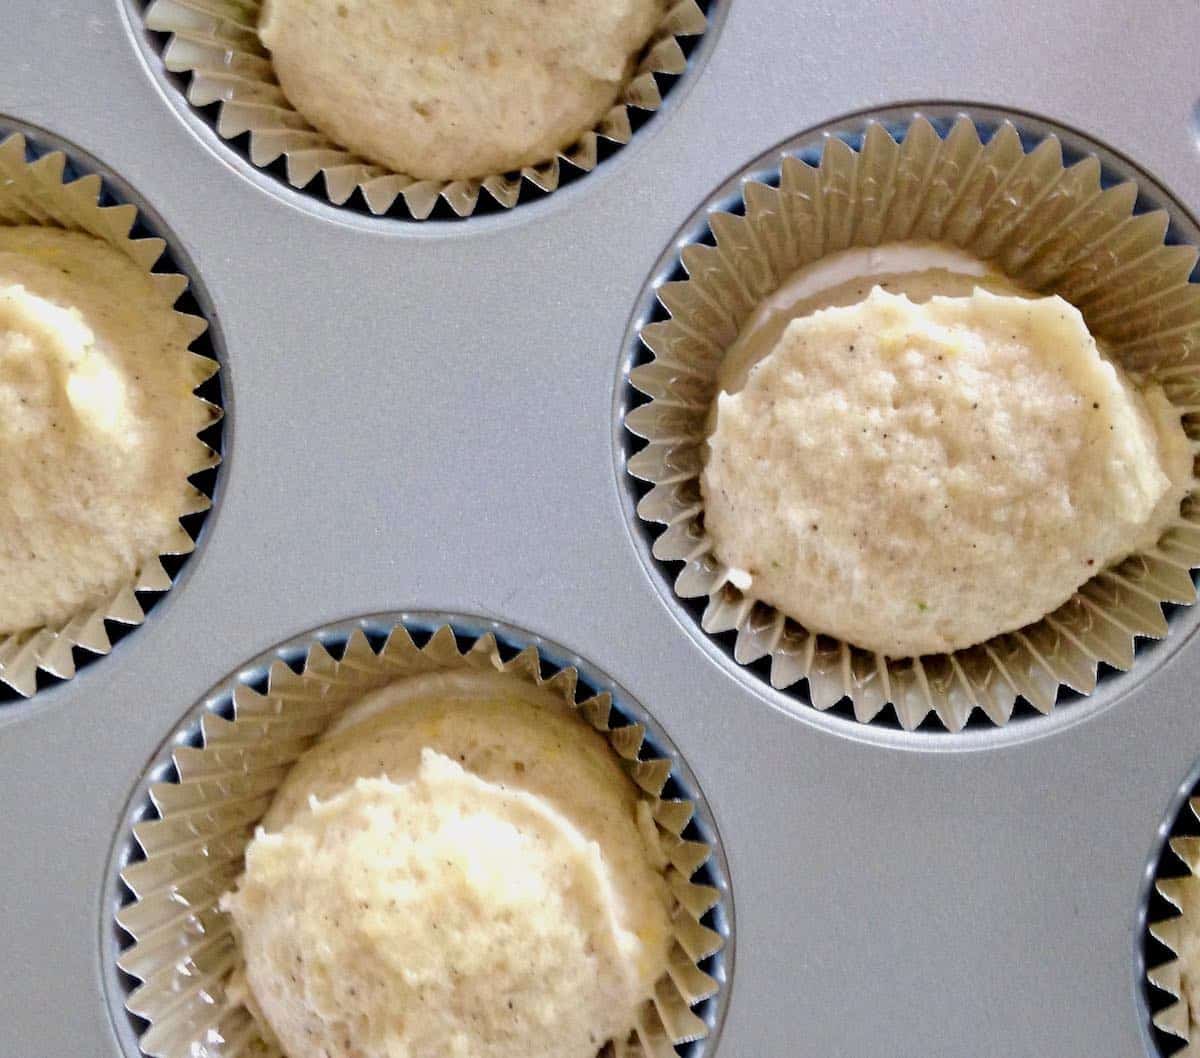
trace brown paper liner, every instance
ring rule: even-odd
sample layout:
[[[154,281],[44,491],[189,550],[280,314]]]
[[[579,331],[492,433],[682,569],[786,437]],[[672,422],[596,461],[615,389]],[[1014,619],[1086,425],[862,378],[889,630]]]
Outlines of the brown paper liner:
[[[630,1041],[611,1041],[614,1058],[674,1058],[676,1045],[705,1037],[708,1026],[691,1008],[718,991],[718,984],[699,964],[722,947],[722,937],[700,921],[722,898],[718,889],[691,880],[712,854],[711,846],[682,836],[693,814],[693,802],[662,798],[672,768],[668,759],[640,759],[646,729],[639,724],[610,727],[611,696],[607,691],[577,702],[577,670],[567,667],[544,679],[539,651],[531,645],[505,663],[490,632],[461,651],[450,625],[440,626],[424,647],[417,647],[404,625],[395,625],[377,654],[361,630],[354,631],[339,662],[314,640],[299,675],[281,661],[272,665],[265,694],[238,683],[233,696],[235,720],[204,714],[201,748],[182,746],[172,753],[179,781],[156,783],[149,792],[160,817],[134,825],[134,835],[146,856],[120,874],[137,899],[117,912],[117,922],[136,942],[119,957],[119,967],[142,982],[127,999],[127,1010],[150,1023],[139,1040],[143,1051],[154,1058],[235,1058],[272,1053],[235,989],[226,988],[241,962],[229,917],[218,909],[219,896],[231,889],[242,868],[244,850],[288,770],[343,710],[372,690],[405,677],[440,671],[496,672],[543,689],[560,698],[607,739],[651,809],[668,863],[666,875],[674,901],[672,916],[675,938],[669,968],[644,1006]]]
[[[161,238],[135,238],[130,235],[138,213],[134,204],[100,206],[101,176],[92,173],[64,184],[66,156],[58,150],[28,162],[25,136],[17,132],[0,142],[0,225],[42,225],[90,234],[119,250],[150,275],[166,306],[171,308],[187,288],[188,278],[174,273],[151,273],[167,245]],[[106,654],[112,647],[105,620],[137,626],[146,615],[136,593],[141,591],[166,592],[173,582],[158,556],[146,561],[129,583],[117,586],[103,604],[79,613],[60,625],[37,627],[0,637],[0,680],[26,697],[36,692],[38,669],[65,680],[75,675],[74,647],[80,647],[94,654]],[[160,556],[190,554],[196,544],[180,524],[160,550]],[[217,362],[188,350],[196,388],[219,370]],[[219,465],[220,455],[198,439],[194,449],[197,457],[189,477]],[[205,319],[175,310],[185,326],[190,345],[208,329]],[[192,486],[181,517],[208,510],[212,500]],[[220,420],[221,409],[197,396],[210,418],[205,428]]]
[[[655,112],[663,103],[655,74],[680,75],[688,62],[677,38],[704,34],[708,20],[695,0],[676,0],[669,8],[616,102],[595,127],[545,163],[479,179],[447,181],[419,180],[366,160],[340,147],[293,109],[277,83],[270,56],[258,38],[257,23],[262,0],[153,0],[145,14],[146,28],[171,35],[162,55],[167,71],[191,75],[186,97],[195,108],[219,104],[216,132],[226,140],[249,133],[249,161],[262,168],[284,158],[288,183],[299,190],[322,175],[326,197],[335,205],[343,205],[358,189],[372,214],[385,215],[400,197],[412,219],[428,219],[440,197],[461,218],[474,213],[482,190],[504,209],[516,206],[524,180],[546,193],[560,186],[562,162],[587,173],[597,166],[599,140],[627,144],[633,135],[630,108]]]
[[[734,631],[734,658],[743,665],[769,657],[771,686],[782,689],[807,678],[813,706],[824,710],[849,697],[858,721],[872,721],[890,701],[903,727],[912,730],[933,711],[948,730],[959,731],[975,708],[1003,726],[1021,695],[1043,714],[1053,709],[1060,684],[1086,694],[1094,690],[1099,661],[1126,671],[1133,663],[1136,636],[1163,637],[1168,631],[1161,604],[1195,601],[1191,570],[1200,564],[1200,505],[1194,490],[1156,546],[1096,575],[1059,609],[1034,624],[951,654],[890,660],[807,630],[774,608],[733,587],[704,530],[700,486],[708,415],[722,358],[753,309],[799,268],[837,250],[909,239],[949,243],[986,259],[1027,289],[1062,296],[1080,309],[1089,327],[1128,371],[1162,385],[1196,447],[1200,423],[1200,285],[1188,282],[1197,258],[1195,247],[1163,244],[1169,220],[1163,211],[1135,214],[1136,183],[1102,187],[1100,161],[1091,156],[1065,168],[1059,139],[1050,134],[1027,154],[1014,127],[1005,121],[985,146],[973,122],[963,116],[942,139],[926,118],[915,117],[898,144],[881,124],[870,123],[859,150],[832,136],[826,139],[819,166],[785,157],[778,188],[750,180],[743,185],[745,216],[716,211],[708,218],[716,245],[688,244],[680,254],[688,279],[664,284],[657,293],[670,318],[644,326],[640,336],[654,360],[630,371],[630,383],[651,400],[627,413],[624,425],[648,443],[627,461],[630,474],[653,485],[637,507],[641,519],[666,526],[652,546],[656,559],[684,563],[673,585],[680,598],[708,597],[701,624],[708,634]]]
[[[1175,997],[1176,1001],[1153,1015],[1152,1023],[1156,1028],[1186,1042],[1183,1048],[1173,1052],[1179,1058],[1198,1058],[1200,1054],[1200,1026],[1193,1021],[1187,999],[1183,993],[1182,980],[1183,966],[1179,957],[1183,946],[1182,938],[1189,933],[1200,935],[1200,836],[1176,835],[1169,839],[1170,849],[1187,868],[1190,873],[1183,877],[1155,879],[1155,890],[1180,912],[1179,916],[1148,924],[1149,933],[1178,957],[1156,967],[1147,969],[1146,978],[1151,984]],[[1191,797],[1181,812],[1187,811],[1195,821],[1200,821],[1200,797]],[[1192,970],[1200,976],[1200,964]]]

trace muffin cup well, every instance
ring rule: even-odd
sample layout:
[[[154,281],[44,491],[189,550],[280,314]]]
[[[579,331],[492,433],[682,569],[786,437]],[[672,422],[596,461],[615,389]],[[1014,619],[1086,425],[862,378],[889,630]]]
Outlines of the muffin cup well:
[[[1200,836],[1195,835],[1200,825],[1200,797],[1194,789],[1181,806],[1158,861],[1153,886],[1158,895],[1178,911],[1177,915],[1147,923],[1146,928],[1153,939],[1168,949],[1172,957],[1156,966],[1146,968],[1146,983],[1174,997],[1174,1001],[1153,1013],[1151,1021],[1156,1030],[1183,1041],[1183,1048],[1175,1047],[1168,1052],[1184,1058],[1200,1055],[1200,1027],[1192,1017],[1182,980],[1183,971],[1182,958],[1188,933],[1200,938]],[[1182,864],[1185,874],[1168,875],[1178,864]]]
[[[639,723],[611,726],[614,702],[607,691],[577,700],[578,672],[569,666],[542,676],[551,666],[533,644],[505,661],[493,633],[478,635],[464,649],[451,625],[441,624],[423,646],[418,646],[403,623],[390,625],[384,644],[376,651],[360,627],[350,634],[339,661],[315,638],[308,643],[299,674],[280,660],[271,666],[263,694],[239,682],[232,695],[232,720],[205,711],[200,726],[200,746],[179,745],[171,755],[178,780],[154,783],[148,790],[158,817],[135,824],[132,832],[145,858],[124,867],[120,877],[136,898],[117,912],[117,922],[135,941],[117,960],[121,970],[142,982],[126,999],[127,1010],[148,1023],[139,1041],[143,1052],[156,1058],[186,1058],[219,1041],[221,1058],[260,1054],[264,1043],[247,1007],[226,986],[241,961],[228,916],[217,909],[219,897],[234,886],[248,842],[291,766],[345,709],[369,692],[399,679],[434,672],[495,672],[554,694],[606,737],[651,810],[669,866],[666,875],[673,898],[674,944],[668,969],[640,1013],[634,1042],[613,1041],[615,1058],[669,1058],[677,1045],[705,1037],[709,1028],[691,1007],[717,993],[719,985],[700,965],[722,947],[722,935],[701,921],[722,899],[721,889],[692,880],[714,853],[710,844],[683,836],[695,810],[692,802],[663,796],[673,767],[667,758],[641,759],[646,727]]]
[[[700,485],[709,410],[723,357],[756,306],[799,268],[840,249],[911,239],[947,242],[975,254],[1031,290],[1060,294],[1081,310],[1091,330],[1132,375],[1159,383],[1178,409],[1195,449],[1200,422],[1200,286],[1189,281],[1198,254],[1194,247],[1165,244],[1169,219],[1163,211],[1137,213],[1138,187],[1133,181],[1106,187],[1096,156],[1065,165],[1060,139],[1048,134],[1028,153],[1014,125],[1004,121],[985,143],[972,119],[961,117],[942,135],[920,115],[899,126],[870,122],[857,148],[830,134],[818,161],[784,156],[777,187],[750,177],[739,186],[745,214],[717,210],[706,217],[715,244],[689,243],[680,254],[688,279],[663,284],[657,295],[669,318],[644,325],[639,336],[654,358],[630,371],[629,383],[650,401],[625,413],[624,426],[647,444],[628,459],[627,472],[653,486],[636,507],[640,519],[665,526],[652,545],[656,560],[683,563],[673,588],[681,598],[708,597],[700,625],[708,633],[735,632],[734,658],[743,665],[769,657],[771,686],[782,689],[807,678],[813,706],[824,710],[849,697],[858,721],[872,721],[890,701],[903,727],[912,730],[932,711],[949,731],[960,730],[976,707],[998,725],[1006,724],[1020,695],[1043,713],[1053,709],[1060,684],[1090,694],[1100,661],[1122,670],[1132,667],[1135,637],[1166,635],[1162,604],[1195,601],[1191,570],[1200,564],[1200,505],[1194,488],[1158,545],[1092,577],[1066,604],[1036,623],[951,654],[892,660],[811,631],[733,585],[704,528]]]
[[[258,37],[257,22],[262,0],[153,0],[143,18],[150,31],[171,35],[162,57],[168,72],[191,76],[185,96],[194,107],[220,106],[215,131],[226,140],[248,134],[248,158],[262,169],[284,158],[287,182],[300,190],[321,176],[327,201],[340,207],[358,190],[372,214],[387,214],[400,198],[408,215],[417,221],[429,218],[440,198],[461,218],[475,212],[483,190],[502,208],[515,207],[525,180],[544,193],[559,188],[563,163],[587,173],[597,166],[600,139],[623,145],[633,137],[630,108],[655,112],[663,103],[655,75],[680,75],[688,64],[678,38],[704,34],[708,18],[695,0],[673,0],[616,101],[596,126],[551,159],[516,172],[493,174],[481,179],[442,181],[416,179],[354,155],[314,128],[289,103],[277,82],[270,55]]]
[[[0,225],[39,225],[90,234],[121,252],[151,276],[165,307],[174,310],[185,326],[189,345],[206,332],[206,320],[172,308],[189,285],[186,276],[151,271],[166,249],[163,239],[135,237],[132,233],[138,210],[132,204],[101,206],[101,177],[94,173],[64,182],[67,160],[64,153],[56,150],[29,161],[25,135],[16,132],[0,142]],[[72,677],[76,668],[73,651],[77,646],[94,654],[106,654],[112,647],[105,620],[131,625],[140,624],[146,616],[136,592],[166,592],[173,582],[159,557],[147,560],[128,583],[117,586],[102,604],[86,609],[57,625],[32,628],[0,637],[0,680],[25,697],[36,692],[38,669],[63,679]],[[176,525],[159,556],[189,555],[196,543],[182,525]],[[218,362],[190,351],[193,387],[199,387],[219,370]],[[198,440],[195,464],[189,472],[189,477],[219,465],[220,455]],[[180,517],[204,512],[211,506],[210,498],[192,485]],[[195,399],[206,408],[207,428],[219,420],[223,411],[197,395]]]

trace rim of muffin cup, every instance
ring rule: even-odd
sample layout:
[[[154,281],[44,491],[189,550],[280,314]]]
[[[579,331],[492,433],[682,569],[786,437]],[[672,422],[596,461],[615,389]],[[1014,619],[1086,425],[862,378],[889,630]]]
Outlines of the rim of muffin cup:
[[[1133,244],[1138,240],[1168,280],[1133,298],[1133,308],[1164,290],[1188,323],[1172,339],[1145,332],[1138,367],[1153,362],[1145,347],[1154,338],[1183,360],[1190,349],[1195,365],[1176,365],[1164,385],[1196,450],[1200,429],[1200,268],[1195,261],[1200,225],[1178,201],[1134,162],[1081,132],[1017,110],[972,103],[912,103],[848,114],[790,138],[744,166],[707,198],[673,237],[648,278],[633,312],[623,347],[615,395],[614,450],[632,540],[666,603],[700,644],[748,685],[794,716],[828,714],[862,732],[871,727],[935,734],[995,728],[1049,715],[1062,700],[1092,697],[1100,679],[1135,668],[1143,675],[1179,645],[1163,640],[1195,597],[1193,570],[1200,565],[1200,503],[1195,486],[1149,563],[1144,552],[1096,575],[1056,612],[1022,629],[952,654],[888,660],[823,634],[813,635],[766,603],[745,596],[724,579],[703,528],[699,479],[704,418],[713,397],[720,358],[750,310],[802,264],[845,248],[916,239],[944,241],[970,251],[981,244],[999,246],[1001,271],[1023,278],[1002,263],[1026,245],[1011,235],[1048,231],[1043,257],[1071,260],[1069,236],[1110,209]],[[806,235],[803,193],[828,207],[818,230],[828,242],[818,255],[784,266]],[[1031,218],[1005,215],[1000,192],[1029,195]],[[1113,338],[1089,316],[1087,286],[1081,308],[1093,334]],[[1063,293],[1070,288],[1044,283],[1030,284],[1042,293]],[[926,170],[904,168],[915,161],[929,161]],[[860,165],[867,144],[872,156]]]
[[[101,906],[101,970],[113,1028],[126,1056],[151,1058],[176,1051],[146,1044],[156,1025],[141,1004],[147,979],[168,970],[176,984],[197,924],[207,936],[225,915],[213,907],[219,892],[163,925],[160,901],[192,904],[191,897],[174,889],[178,843],[146,849],[147,829],[186,813],[181,786],[225,784],[231,772],[205,753],[215,749],[235,752],[281,735],[286,748],[269,758],[279,766],[255,765],[234,801],[256,801],[235,832],[211,834],[212,842],[238,845],[224,871],[233,879],[253,831],[290,766],[343,710],[377,687],[431,669],[418,669],[383,679],[379,666],[389,657],[409,658],[414,650],[453,671],[500,672],[548,690],[580,707],[579,717],[606,736],[642,797],[648,799],[668,856],[677,944],[669,973],[660,978],[659,988],[677,989],[686,1006],[675,1011],[681,1031],[662,1054],[709,1058],[717,1051],[731,990],[735,947],[734,906],[728,865],[716,821],[696,778],[667,734],[634,696],[590,663],[553,641],[499,621],[451,612],[423,610],[377,614],[327,625],[287,640],[241,665],[192,707],[157,749],[136,782],[123,809],[109,857]],[[344,680],[342,695],[324,720],[280,719],[279,696],[312,701]],[[269,787],[259,787],[254,772],[281,772]],[[240,1007],[243,1031],[257,1035],[249,1015]],[[219,989],[227,974],[218,981],[199,981],[198,991]],[[139,957],[139,942],[147,941],[148,957]]]
[[[39,211],[23,223],[96,235],[150,273],[175,313],[185,319],[191,337],[186,348],[199,361],[198,372],[205,375],[192,392],[210,417],[197,436],[205,449],[187,480],[192,488],[175,533],[158,555],[146,560],[130,582],[115,588],[106,601],[54,626],[44,626],[0,636],[0,709],[43,694],[103,657],[138,626],[191,569],[219,495],[228,436],[225,351],[210,300],[195,267],[168,226],[135,189],[89,152],[43,129],[0,114],[0,176],[29,180],[29,203]]]
[[[594,126],[542,163],[477,179],[444,181],[418,180],[358,156],[312,126],[284,97],[250,17],[237,18],[252,8],[255,15],[263,0],[125,0],[124,6],[152,75],[159,79],[171,105],[222,155],[230,153],[249,166],[248,175],[267,178],[263,186],[296,194],[301,204],[330,206],[342,220],[349,216],[400,221],[453,221],[507,213],[517,206],[541,201],[600,168],[683,95],[683,86],[705,61],[732,0],[672,0],[649,42],[637,55],[633,75],[623,84],[617,101]]]
[[[1188,909],[1183,908],[1178,883],[1200,876],[1200,761],[1196,762],[1171,799],[1150,854],[1138,904],[1135,962],[1138,991],[1139,1021],[1152,1053],[1164,1057],[1200,1054],[1200,1024],[1193,1024],[1180,981],[1179,930],[1189,928],[1200,934],[1200,902]]]

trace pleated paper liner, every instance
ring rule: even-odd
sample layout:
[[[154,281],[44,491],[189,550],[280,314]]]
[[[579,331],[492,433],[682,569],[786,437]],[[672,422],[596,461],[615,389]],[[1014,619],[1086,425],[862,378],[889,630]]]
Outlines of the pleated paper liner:
[[[269,54],[258,38],[257,23],[262,0],[152,0],[143,17],[149,31],[170,35],[161,55],[168,72],[190,77],[185,97],[196,108],[216,107],[215,131],[226,140],[247,136],[246,157],[262,169],[283,161],[287,183],[304,190],[321,176],[326,199],[334,205],[346,205],[357,190],[371,213],[428,219],[441,199],[458,218],[472,215],[480,205],[481,193],[504,210],[516,206],[525,182],[542,193],[554,192],[565,179],[564,169],[589,173],[603,156],[603,142],[622,146],[631,139],[638,121],[630,111],[656,112],[663,103],[658,77],[682,75],[689,61],[679,39],[703,35],[708,19],[698,0],[674,0],[638,61],[633,75],[602,120],[559,154],[538,165],[479,179],[449,181],[418,180],[358,157],[313,128],[289,103],[278,85]]]
[[[1200,507],[1194,490],[1156,546],[1096,575],[1058,610],[1032,625],[949,655],[889,659],[812,632],[732,585],[705,532],[700,487],[708,415],[720,362],[752,310],[798,268],[837,250],[909,239],[940,241],[974,252],[1029,289],[1061,295],[1081,310],[1091,330],[1129,371],[1162,384],[1194,444],[1200,436],[1200,285],[1189,281],[1198,256],[1195,247],[1165,244],[1169,219],[1164,211],[1137,213],[1138,186],[1130,182],[1107,187],[1096,156],[1065,165],[1059,138],[1048,134],[1027,152],[1014,125],[1005,121],[985,143],[971,119],[962,116],[943,134],[919,115],[900,128],[898,141],[882,123],[869,123],[857,149],[833,135],[826,138],[818,161],[784,156],[777,187],[750,178],[741,185],[745,213],[717,211],[707,217],[715,245],[689,243],[679,254],[687,279],[663,284],[657,295],[669,318],[647,324],[639,335],[654,359],[630,371],[630,383],[650,400],[626,413],[624,426],[647,444],[628,459],[628,473],[652,486],[637,506],[640,519],[664,526],[652,546],[656,560],[683,564],[673,586],[680,598],[708,597],[700,625],[708,633],[734,632],[734,659],[743,665],[769,658],[769,683],[780,690],[807,678],[812,705],[825,710],[847,697],[859,722],[870,722],[891,702],[904,729],[916,729],[932,711],[949,731],[959,731],[977,708],[998,726],[1008,722],[1019,695],[1044,714],[1054,707],[1060,684],[1086,695],[1095,689],[1099,662],[1125,671],[1133,665],[1135,638],[1167,635],[1162,604],[1195,601],[1191,570],[1200,564]]]
[[[1184,989],[1184,977],[1188,972],[1181,958],[1188,946],[1195,961],[1188,984],[1200,994],[1200,797],[1194,787],[1179,808],[1156,864],[1153,891],[1150,895],[1143,949],[1146,967],[1144,983],[1151,1015],[1154,1041],[1160,1054],[1189,1058],[1200,1057],[1200,1026],[1193,1018]],[[1184,939],[1191,935],[1190,946]]]
[[[556,668],[531,644],[506,658],[493,633],[467,635],[444,623],[420,647],[403,623],[390,625],[385,641],[374,646],[360,627],[352,631],[337,661],[318,639],[309,641],[299,672],[276,660],[261,692],[235,681],[230,719],[205,711],[199,724],[199,738],[186,746],[177,738],[171,758],[177,778],[149,786],[153,817],[134,825],[133,835],[145,858],[125,866],[120,878],[136,898],[117,912],[117,923],[134,941],[118,958],[119,969],[141,982],[126,999],[126,1009],[146,1024],[139,1041],[142,1051],[153,1058],[233,1058],[270,1053],[254,1021],[229,982],[240,961],[229,918],[217,909],[218,898],[232,887],[241,870],[245,848],[289,768],[346,708],[370,691],[405,677],[439,671],[497,672],[558,696],[608,740],[643,797],[649,801],[667,859],[675,939],[669,969],[642,1010],[632,1039],[607,1043],[612,1058],[675,1058],[676,1046],[704,1038],[709,1026],[692,1008],[718,993],[718,981],[701,966],[722,948],[722,934],[704,923],[722,900],[721,889],[693,877],[700,871],[714,880],[713,848],[687,829],[695,811],[693,801],[673,798],[672,761],[645,755],[646,725],[626,722],[614,708],[611,692],[582,694],[576,668]]]
[[[21,133],[15,133],[0,141],[0,225],[42,225],[90,234],[105,241],[150,273],[165,306],[174,307],[188,289],[188,278],[177,273],[153,271],[167,247],[163,238],[144,237],[134,228],[139,213],[133,204],[103,205],[106,196],[100,174],[78,175],[74,164],[58,149],[44,154]],[[0,637],[0,680],[19,695],[32,696],[39,684],[39,671],[66,680],[76,672],[76,648],[99,656],[111,650],[112,634],[105,621],[133,627],[143,622],[146,613],[138,592],[163,593],[172,586],[173,579],[163,560],[176,569],[175,557],[192,553],[196,543],[181,523],[163,544],[160,555],[145,562],[129,583],[118,585],[101,605],[81,612],[59,625],[38,627]],[[190,349],[208,328],[205,318],[175,309],[187,329],[194,387],[198,389],[217,374],[219,363]],[[194,464],[189,477],[214,470],[220,461],[219,453],[198,437],[194,447]],[[209,510],[212,499],[193,484],[180,517],[185,519]],[[202,437],[221,419],[221,408],[197,395],[209,418]]]

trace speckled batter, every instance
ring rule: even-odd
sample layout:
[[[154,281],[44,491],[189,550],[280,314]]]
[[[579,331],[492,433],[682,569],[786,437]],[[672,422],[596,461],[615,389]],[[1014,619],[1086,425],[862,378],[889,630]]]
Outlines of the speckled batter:
[[[1042,618],[1103,567],[1155,541],[1192,481],[1190,449],[1176,412],[1157,388],[1142,394],[1099,353],[1078,311],[1061,299],[996,296],[980,290],[970,297],[934,297],[921,306],[877,288],[860,304],[821,310],[790,323],[772,352],[749,372],[739,393],[721,393],[702,482],[706,526],[718,558],[733,569],[733,583],[815,630],[889,657],[957,650]]]
[[[291,105],[332,140],[365,158],[420,179],[447,180],[480,178],[547,161],[596,125],[613,104],[666,8],[660,0],[419,0],[265,0],[258,31],[269,52],[282,89]]]
[[[288,1046],[294,1024],[317,1028],[317,1040],[348,1032],[357,1056],[385,1058],[378,1042],[387,1018],[402,1018],[414,1034],[398,1053],[417,1056],[568,1055],[593,1058],[604,1040],[632,1029],[634,1014],[664,972],[671,933],[663,858],[650,812],[605,740],[552,695],[506,677],[482,673],[409,678],[373,693],[347,712],[289,772],[248,853],[246,878],[232,904],[243,940],[253,1010]],[[388,881],[380,863],[391,855],[408,857],[404,871],[429,857],[426,837],[450,849],[481,878],[496,870],[491,844],[505,844],[504,857],[537,892],[571,884],[534,902],[549,908],[544,921],[533,905],[519,907],[508,924],[474,909],[478,898],[454,871],[402,885],[409,906],[440,907],[458,931],[446,937],[404,918],[348,915],[335,924],[318,921],[323,909],[354,908],[355,900],[320,896],[348,886],[380,896],[399,882]],[[371,788],[372,804],[398,804],[418,795],[438,808],[427,813],[431,833],[416,839],[409,822],[391,836],[386,821],[363,822],[377,810],[346,791],[384,775],[389,789]],[[306,978],[298,994],[275,955],[293,947],[334,952],[326,960],[342,991],[313,998],[320,985]],[[372,966],[376,947],[418,952],[419,967],[398,954],[387,966],[375,966],[367,992],[382,1005],[364,1012],[343,992],[347,981],[357,987],[353,966]],[[375,836],[342,849],[327,817],[313,821],[313,798],[336,816],[352,815]],[[467,771],[422,794],[422,772],[431,752]],[[333,862],[309,870],[302,847],[311,841],[339,850]],[[413,1012],[407,974],[430,974],[425,1008]],[[449,958],[466,976],[449,991],[439,969]],[[592,907],[602,889],[604,915],[580,910],[579,900]],[[580,995],[578,982],[591,974],[596,997]],[[595,934],[582,962],[575,937]],[[519,997],[519,1010],[505,1010],[507,996]],[[544,822],[518,826],[514,814]],[[322,1052],[288,1049],[291,1058]],[[399,841],[406,851],[377,851]],[[345,967],[335,960],[357,951]],[[461,997],[473,997],[467,1017]],[[519,791],[519,805],[504,801]]]
[[[192,391],[204,376],[190,351],[186,327],[147,275],[119,251],[90,236],[44,227],[0,227],[0,635],[63,622],[113,595],[170,539],[193,491],[186,478],[201,462],[203,447],[195,436],[209,418]]]

